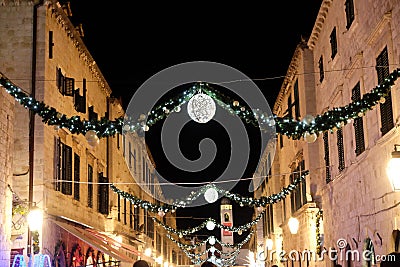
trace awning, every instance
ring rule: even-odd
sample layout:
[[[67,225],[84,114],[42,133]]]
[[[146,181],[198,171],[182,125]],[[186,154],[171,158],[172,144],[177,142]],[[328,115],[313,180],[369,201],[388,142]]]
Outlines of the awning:
[[[51,220],[56,224],[65,230],[93,247],[114,258],[122,262],[131,264],[135,261],[122,253],[119,249],[122,245],[109,237],[109,239],[105,238],[105,234],[102,238],[99,237],[103,234],[92,229],[86,229],[74,226],[70,224],[63,222]],[[135,251],[131,251],[136,254],[139,253],[136,249]]]

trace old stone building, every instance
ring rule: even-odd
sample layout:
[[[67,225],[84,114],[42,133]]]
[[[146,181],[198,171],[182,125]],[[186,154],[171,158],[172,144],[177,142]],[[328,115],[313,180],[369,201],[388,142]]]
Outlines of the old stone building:
[[[328,131],[320,125],[320,130],[306,134],[298,141],[279,134],[276,153],[268,179],[255,196],[268,195],[278,192],[293,181],[299,171],[310,170],[309,176],[290,195],[272,206],[272,213],[266,217],[257,241],[265,247],[266,241],[271,238],[273,242],[272,250],[287,252],[285,261],[269,257],[268,261],[283,266],[332,266],[336,264],[343,266],[376,266],[388,254],[399,250],[398,221],[400,210],[398,206],[399,193],[393,190],[386,171],[394,146],[400,142],[398,129],[399,111],[399,81],[395,82],[388,95],[371,104],[366,104],[377,86],[385,83],[385,78],[399,67],[400,54],[399,37],[399,22],[400,3],[396,1],[363,1],[343,0],[339,1],[323,0],[309,39],[302,40],[296,49],[273,110],[280,117],[292,118],[306,124],[312,124],[319,115],[325,114],[325,118],[337,120]],[[290,233],[288,225],[290,216],[299,221],[299,228],[296,234]],[[345,107],[351,103],[365,106],[355,116]],[[268,175],[260,167],[255,175]],[[308,252],[311,256],[310,260],[306,258]],[[306,257],[295,258],[302,255]]]
[[[83,29],[72,24],[70,18],[71,14],[70,5],[61,5],[56,1],[3,1],[0,7],[0,71],[14,84],[32,98],[45,103],[47,113],[53,112],[52,108],[56,109],[54,120],[61,121],[65,118],[75,118],[62,125],[46,123],[37,115],[16,102],[5,91],[1,92],[1,110],[4,115],[0,121],[3,138],[0,153],[0,159],[6,168],[1,168],[0,175],[2,183],[0,192],[7,200],[1,202],[1,254],[1,266],[9,265],[11,249],[26,255],[41,253],[50,255],[51,260],[60,264],[85,263],[91,250],[96,260],[113,262],[129,267],[137,258],[143,258],[155,265],[154,258],[162,255],[163,262],[186,265],[187,261],[173,243],[155,226],[151,217],[157,216],[121,197],[110,189],[111,184],[146,201],[157,203],[142,187],[151,184],[153,192],[160,193],[151,157],[142,138],[136,137],[128,142],[121,134],[100,138],[91,131],[86,134],[73,122],[83,120],[95,122],[103,119],[114,120],[125,114],[120,102],[111,96],[112,91],[82,40]],[[43,212],[43,224],[36,232],[28,228],[25,213],[11,217],[13,193],[21,200],[20,204],[26,207],[28,211],[37,208]],[[175,225],[174,215],[168,214],[168,224]],[[126,155],[134,156],[131,163]],[[145,255],[146,248],[150,249],[149,255]]]
[[[13,140],[14,100],[0,85],[0,136],[2,137],[0,143],[0,162],[1,166],[0,175],[0,196],[2,200],[0,206],[0,266],[6,266],[10,261],[11,238],[9,238],[11,235],[12,221],[8,219],[11,218],[13,193],[10,186],[12,184],[13,170],[12,172]]]

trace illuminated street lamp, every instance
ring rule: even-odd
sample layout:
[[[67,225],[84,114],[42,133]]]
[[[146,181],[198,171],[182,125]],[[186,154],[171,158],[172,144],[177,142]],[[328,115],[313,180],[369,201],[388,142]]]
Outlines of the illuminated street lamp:
[[[33,206],[35,207],[32,207],[27,216],[27,219],[30,231],[37,231],[41,229],[43,222],[43,213],[41,209],[40,210],[37,206]]]
[[[392,157],[389,162],[387,168],[387,174],[390,181],[392,185],[394,191],[400,191],[400,152],[397,147],[400,147],[400,145],[396,144],[394,146],[394,150],[391,154]]]
[[[297,234],[299,227],[299,222],[297,218],[291,217],[288,221],[289,231],[290,229],[291,234]]]

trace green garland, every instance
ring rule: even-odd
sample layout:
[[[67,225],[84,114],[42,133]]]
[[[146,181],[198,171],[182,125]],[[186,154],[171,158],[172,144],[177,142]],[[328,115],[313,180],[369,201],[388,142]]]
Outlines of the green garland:
[[[303,179],[309,174],[308,170],[301,172],[301,175],[290,184],[282,189],[279,193],[273,194],[269,196],[263,196],[259,198],[246,197],[217,188],[214,184],[207,185],[197,192],[193,193],[184,201],[175,201],[179,204],[170,205],[168,204],[161,205],[157,205],[141,199],[127,192],[123,191],[119,189],[113,184],[110,185],[110,188],[116,193],[125,199],[129,200],[130,202],[138,207],[148,210],[155,213],[160,212],[165,212],[174,211],[178,208],[183,208],[188,204],[186,203],[193,201],[197,197],[205,192],[208,188],[213,188],[226,197],[240,204],[240,206],[259,207],[264,207],[269,204],[273,204],[278,202],[285,198],[290,192],[294,190]]]
[[[316,243],[317,243],[316,247],[316,251],[317,255],[321,255],[322,249],[322,245],[320,229],[320,220],[321,220],[323,215],[323,211],[321,210],[319,210],[316,215]]]
[[[366,112],[378,104],[383,102],[390,91],[391,87],[400,75],[400,69],[395,69],[384,81],[383,83],[375,87],[371,92],[364,94],[361,100],[354,101],[347,105],[342,107],[337,107],[313,118],[300,121],[285,117],[282,118],[275,115],[269,115],[258,109],[252,110],[245,106],[238,105],[238,102],[207,84],[200,82],[173,98],[157,106],[150,111],[148,116],[142,114],[141,118],[137,119],[126,118],[124,124],[124,117],[120,117],[114,120],[109,120],[103,116],[100,120],[81,120],[80,116],[75,116],[69,117],[57,111],[56,109],[36,100],[25,93],[17,86],[10,81],[6,76],[0,73],[0,85],[22,105],[41,117],[43,122],[49,125],[57,125],[62,128],[67,128],[72,134],[84,134],[90,130],[94,130],[100,138],[110,136],[129,131],[133,132],[145,130],[144,131],[173,112],[178,112],[181,105],[185,103],[197,92],[201,90],[211,97],[223,108],[227,110],[232,114],[238,116],[247,123],[253,124],[261,129],[268,127],[275,126],[276,133],[287,136],[293,139],[301,139],[306,134],[318,135],[322,132],[342,127],[353,119],[364,116]]]
[[[210,218],[206,220],[198,226],[186,229],[178,230],[166,225],[155,217],[151,218],[159,225],[169,232],[177,235],[181,238],[184,236],[188,235],[201,230],[202,229],[207,226],[207,223],[211,222],[217,227],[231,232],[235,232],[246,231],[254,225],[258,223],[258,222],[265,213],[265,209],[262,212],[258,214],[256,218],[248,223],[241,225],[237,227],[232,227],[228,226],[218,223],[215,219],[211,218]]]

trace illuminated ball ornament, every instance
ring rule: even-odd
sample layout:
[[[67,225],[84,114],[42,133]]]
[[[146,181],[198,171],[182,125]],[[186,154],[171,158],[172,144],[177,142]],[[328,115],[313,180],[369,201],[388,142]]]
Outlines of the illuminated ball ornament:
[[[215,223],[214,222],[210,220],[211,221],[207,221],[206,226],[207,229],[211,231],[215,228]]]
[[[190,117],[195,121],[199,123],[206,123],[211,120],[214,116],[216,111],[216,107],[215,103],[211,97],[206,94],[202,93],[198,93],[193,96],[189,101],[187,106],[187,110]]]
[[[97,135],[96,131],[92,130],[90,130],[86,132],[85,137],[89,145],[93,147],[99,144],[100,141],[98,136]]]
[[[317,137],[318,136],[314,133],[305,132],[303,136],[304,140],[308,143],[312,143],[316,141]]]
[[[205,200],[210,203],[214,203],[218,198],[218,193],[215,188],[209,188],[205,191],[204,196]]]
[[[208,241],[210,245],[214,245],[216,242],[216,240],[214,236],[211,236]]]

